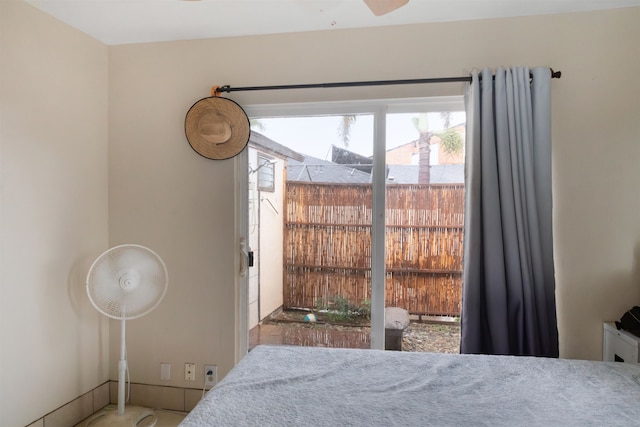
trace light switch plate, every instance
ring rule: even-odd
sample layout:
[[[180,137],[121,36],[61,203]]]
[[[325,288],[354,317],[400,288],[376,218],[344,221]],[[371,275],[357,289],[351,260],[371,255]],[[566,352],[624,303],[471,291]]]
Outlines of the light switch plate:
[[[160,366],[160,379],[163,380],[170,380],[171,378],[170,370],[171,366],[169,363],[161,363]]]

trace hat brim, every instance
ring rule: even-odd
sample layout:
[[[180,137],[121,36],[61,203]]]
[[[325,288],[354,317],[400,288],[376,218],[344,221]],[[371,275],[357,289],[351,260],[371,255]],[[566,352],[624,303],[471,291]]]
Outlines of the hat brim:
[[[190,145],[197,153],[206,158],[216,160],[230,159],[240,153],[248,143],[250,136],[250,127],[249,118],[241,107],[235,102],[227,98],[219,97],[209,97],[198,100],[188,111],[185,120],[185,134]],[[230,129],[231,135],[226,134],[218,136],[210,134],[211,129],[224,129]]]

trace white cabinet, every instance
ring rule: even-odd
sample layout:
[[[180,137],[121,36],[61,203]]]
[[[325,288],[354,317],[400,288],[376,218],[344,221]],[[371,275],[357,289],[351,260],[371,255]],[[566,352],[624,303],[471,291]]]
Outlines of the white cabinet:
[[[632,363],[640,363],[639,353],[640,345],[640,337],[634,335],[624,330],[618,330],[613,322],[603,322],[603,328],[604,332],[603,339],[603,361],[614,361]]]

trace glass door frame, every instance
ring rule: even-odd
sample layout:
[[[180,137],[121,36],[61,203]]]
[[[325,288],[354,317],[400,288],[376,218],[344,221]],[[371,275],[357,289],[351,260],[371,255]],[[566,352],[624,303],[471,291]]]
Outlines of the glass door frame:
[[[371,114],[374,118],[372,183],[373,187],[372,248],[371,319],[371,349],[385,349],[384,337],[385,283],[385,199],[386,181],[385,177],[386,163],[386,115],[392,113],[456,111],[464,110],[464,96],[447,96],[440,97],[392,99],[327,102],[250,105],[243,107],[249,117],[266,118],[306,116]],[[238,251],[236,291],[237,312],[236,321],[236,361],[240,360],[248,351],[248,275],[246,263],[246,249],[243,245],[248,239],[248,151],[245,147],[242,153],[235,158],[236,206],[236,232],[238,244]]]

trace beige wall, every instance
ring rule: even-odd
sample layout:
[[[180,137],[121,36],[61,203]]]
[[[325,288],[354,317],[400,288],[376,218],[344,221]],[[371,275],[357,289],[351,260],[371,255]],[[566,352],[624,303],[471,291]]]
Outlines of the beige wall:
[[[561,343],[561,354],[566,357],[597,359],[602,356],[602,320],[621,318],[622,313],[633,305],[640,305],[640,192],[637,187],[640,182],[640,108],[638,102],[640,98],[640,62],[637,58],[640,54],[640,7],[609,12],[587,14],[581,19],[553,19],[553,52],[550,62],[563,71],[563,78],[555,83],[553,91],[554,182],[556,262]]]
[[[108,380],[108,322],[93,309],[84,292],[84,277],[93,258],[108,246],[107,207],[107,47],[19,1],[1,1],[0,6],[0,358],[0,426],[24,426]]]
[[[234,247],[234,160],[214,161],[201,158],[190,149],[183,135],[183,118],[191,103],[209,94],[210,86],[227,84],[238,86],[466,75],[474,67],[523,64],[549,66],[563,71],[563,79],[553,81],[555,216],[559,324],[561,337],[561,352],[564,357],[597,359],[601,357],[601,321],[618,317],[633,302],[640,303],[640,274],[638,270],[640,234],[637,161],[640,157],[638,109],[640,63],[634,60],[640,33],[640,8],[613,11],[524,18],[295,34],[118,46],[110,48],[110,235],[112,244],[134,239],[154,246],[167,260],[172,279],[170,291],[160,310],[132,325],[131,364],[137,380],[157,382],[159,361],[169,361],[178,366],[187,361],[219,363],[223,375],[232,366],[234,344]],[[462,94],[462,84],[428,86],[252,92],[236,92],[228,96],[243,105],[349,99]],[[118,334],[111,330],[112,358]]]
[[[234,161],[211,161],[192,151],[184,135],[184,117],[190,106],[209,92],[208,72],[201,66],[201,56],[210,57],[208,52],[197,50],[190,54],[189,42],[183,45],[170,43],[128,46],[110,48],[109,77],[109,220],[111,245],[132,242],[150,247],[164,259],[169,272],[169,288],[162,303],[147,316],[127,322],[128,358],[132,381],[153,384],[202,387],[204,363],[218,365],[220,377],[234,365],[235,283],[238,245],[234,232],[235,210]],[[112,362],[118,358],[120,333],[113,323],[110,329],[110,353]],[[184,362],[196,362],[198,383],[184,381]],[[172,364],[171,381],[159,381],[160,362]],[[117,363],[111,363],[110,378],[117,379]]]
[[[597,359],[601,358],[601,321],[618,318],[629,305],[640,304],[640,197],[636,187],[640,179],[640,125],[637,102],[640,97],[638,49],[640,8],[578,14],[282,35],[116,46],[108,49],[17,1],[0,2],[2,62],[0,96],[2,255],[0,349],[3,425],[22,425],[83,393],[105,379],[105,353],[109,347],[109,378],[116,380],[120,330],[112,324],[109,343],[104,343],[104,323],[85,300],[80,286],[91,259],[107,246],[107,211],[109,246],[130,241],[150,246],[165,259],[170,273],[170,287],[164,301],[153,313],[128,323],[131,380],[151,384],[191,386],[182,380],[183,362],[217,363],[223,376],[235,361],[237,243],[235,234],[236,160],[210,161],[195,154],[184,138],[183,123],[187,109],[214,85],[229,84],[236,86],[466,75],[474,67],[506,65],[546,65],[563,71],[562,79],[553,81],[554,194],[559,325],[562,357]],[[461,94],[461,84],[442,85],[233,93],[230,97],[243,105],[285,102]],[[172,381],[159,381],[159,362],[172,363]],[[107,137],[109,201],[107,209]],[[13,369],[20,363],[37,369]]]

